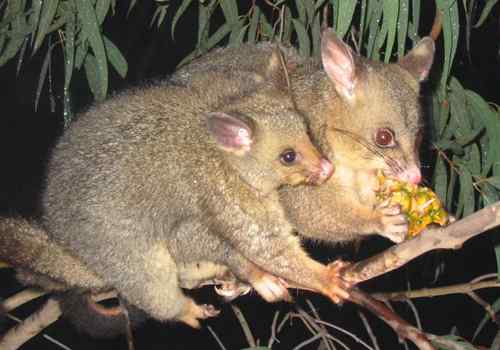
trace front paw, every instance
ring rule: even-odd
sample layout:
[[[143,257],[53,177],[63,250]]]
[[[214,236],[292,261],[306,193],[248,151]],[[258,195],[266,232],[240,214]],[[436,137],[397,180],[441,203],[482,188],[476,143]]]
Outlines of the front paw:
[[[335,303],[338,304],[349,298],[349,290],[355,284],[343,278],[343,273],[347,267],[351,265],[349,262],[346,262],[339,259],[327,265],[328,277],[328,284],[327,289],[325,294]]]
[[[379,225],[380,229],[379,234],[387,238],[396,243],[401,243],[405,238],[408,232],[409,225],[406,215],[402,213],[400,205],[390,205],[388,199],[377,206],[376,210],[378,211],[380,219]]]

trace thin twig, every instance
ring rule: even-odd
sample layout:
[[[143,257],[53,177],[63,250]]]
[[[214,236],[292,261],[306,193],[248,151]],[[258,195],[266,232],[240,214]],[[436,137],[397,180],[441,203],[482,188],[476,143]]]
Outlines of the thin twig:
[[[0,349],[5,350],[14,350],[19,348],[23,344],[38,334],[44,329],[59,319],[62,313],[59,302],[56,300],[51,298],[38,310],[16,326],[8,330],[0,339]]]
[[[467,283],[452,285],[444,287],[429,288],[425,289],[409,291],[405,291],[385,293],[375,293],[371,296],[382,301],[400,301],[417,298],[441,296],[453,294],[466,294],[476,290],[488,288],[500,288],[500,281],[497,280],[493,281],[486,281],[474,283]]]
[[[268,342],[268,348],[272,348],[272,346],[275,341],[279,343],[279,341],[277,338],[277,323],[279,316],[280,312],[278,311],[276,311],[274,315],[271,327],[271,334],[270,338]]]
[[[411,300],[405,300],[405,301],[408,305],[412,311],[414,315],[418,330],[422,330],[422,327],[419,315],[417,310],[414,304]]]
[[[306,302],[310,308],[313,314],[316,319],[320,319],[319,315],[317,311],[312,303],[309,299],[306,299]],[[327,349],[332,350],[331,344],[330,343],[326,337],[323,337],[323,341],[327,348]],[[321,333],[327,333],[326,329],[324,325],[319,324],[319,328],[321,329]]]
[[[227,350],[215,332],[210,326],[207,326],[207,327],[209,331],[215,339],[217,343],[218,343],[222,350]]]
[[[372,328],[369,323],[365,315],[360,311],[358,311],[358,314],[364,325],[369,337],[372,342],[373,345],[376,350],[380,350],[377,339],[374,333]]]
[[[26,303],[40,297],[48,293],[35,289],[25,289],[21,291],[4,300],[2,304],[2,307],[5,312],[9,312]]]
[[[365,342],[360,338],[354,334],[340,327],[325,321],[321,320],[315,320],[318,324],[322,324],[326,326],[334,329],[352,338],[353,340],[362,345],[366,348],[370,350],[374,350],[373,349],[370,345]]]
[[[255,340],[248,324],[243,314],[239,308],[235,305],[231,304],[231,307],[237,318],[238,319],[243,331],[248,343],[250,347],[255,347],[257,346]]]

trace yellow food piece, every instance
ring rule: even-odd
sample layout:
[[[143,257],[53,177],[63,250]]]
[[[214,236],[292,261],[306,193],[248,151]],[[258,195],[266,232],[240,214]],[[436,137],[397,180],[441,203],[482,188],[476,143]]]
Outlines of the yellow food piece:
[[[377,176],[379,183],[379,190],[377,193],[377,197],[381,202],[389,199],[389,204],[394,205],[399,204],[401,208],[402,213],[407,216],[409,223],[408,237],[413,237],[417,235],[422,231],[430,224],[435,223],[442,226],[448,223],[449,218],[447,213],[442,206],[441,202],[437,196],[430,188],[404,182],[384,176],[380,171]]]

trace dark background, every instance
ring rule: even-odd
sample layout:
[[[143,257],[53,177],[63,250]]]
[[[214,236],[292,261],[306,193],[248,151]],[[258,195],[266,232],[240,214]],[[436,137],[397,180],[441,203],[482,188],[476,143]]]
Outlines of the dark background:
[[[63,129],[62,103],[63,66],[60,52],[56,48],[52,63],[52,95],[45,82],[38,109],[34,112],[34,103],[44,49],[32,57],[27,55],[18,74],[16,72],[17,58],[0,68],[0,212],[4,214],[19,213],[26,215],[37,215],[38,197],[42,183],[44,168],[50,148]],[[121,50],[129,63],[129,73],[125,82],[111,70],[110,89],[114,91],[167,76],[179,61],[194,48],[196,32],[196,11],[186,14],[178,24],[174,41],[169,34],[169,17],[160,29],[148,25],[155,7],[151,1],[144,1],[134,8],[129,18],[125,19],[127,4],[118,1],[118,13],[105,21],[105,31]],[[368,291],[389,291],[440,286],[467,282],[480,275],[497,271],[491,241],[499,243],[498,235],[490,234],[476,238],[457,251],[429,253],[396,272],[381,277],[361,286]],[[500,103],[499,16],[498,6],[484,26],[472,32],[471,62],[467,58],[463,39],[460,44],[453,72],[467,88],[477,91],[488,101]],[[458,334],[470,339],[484,312],[480,306],[464,295],[449,296],[414,300],[424,331],[436,334],[449,334],[455,326]],[[134,332],[137,349],[215,349],[219,346],[204,326],[201,330],[192,330],[182,325],[150,321]],[[296,303],[308,311],[305,299],[310,298],[316,306],[322,319],[344,328],[369,342],[367,333],[358,315],[359,309],[351,304],[336,306],[321,297],[306,293],[296,295]],[[267,304],[254,294],[238,299],[235,303],[244,313],[256,338],[267,344],[274,312],[279,310],[281,315],[294,309],[292,304]],[[94,340],[78,333],[62,319],[44,331],[73,349],[95,349],[126,348],[125,339],[105,340]],[[351,260],[360,260],[390,245],[382,238],[371,238],[362,242],[359,249],[351,246],[334,248],[319,244],[309,246],[311,254],[325,262],[341,257]],[[212,327],[229,350],[248,346],[239,325],[229,305],[221,304],[222,315],[203,324]],[[297,318],[277,336],[282,342],[274,345],[273,349],[290,349],[311,336]],[[72,85],[73,109],[79,111],[92,101],[83,72],[75,73]],[[398,339],[388,327],[364,310],[382,348],[389,349],[398,347]],[[6,297],[23,288],[14,281],[12,271],[4,268],[0,273],[0,296]],[[475,343],[484,345],[491,344],[496,328],[490,321]],[[22,349],[59,349],[39,336],[26,344]],[[209,287],[195,293],[196,300],[218,304],[216,296]],[[393,304],[399,314],[414,325],[415,321],[408,304]],[[430,146],[424,146],[422,153],[426,175],[431,173]],[[18,317],[25,317],[41,304],[34,302],[15,312]],[[496,290],[485,290],[477,293],[492,303],[500,296]],[[348,337],[335,331],[331,332],[353,349],[363,348]],[[425,88],[428,94],[431,88],[438,72],[434,72]],[[423,10],[423,28],[429,28],[428,17]],[[314,342],[305,349],[317,349],[319,342]],[[439,40],[437,58],[441,56]],[[56,109],[52,111],[51,100]],[[9,320],[5,326],[13,325]]]

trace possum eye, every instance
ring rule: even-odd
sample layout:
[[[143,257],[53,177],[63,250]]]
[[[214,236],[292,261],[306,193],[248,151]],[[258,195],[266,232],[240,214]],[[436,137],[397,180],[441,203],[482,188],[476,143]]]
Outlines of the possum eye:
[[[283,165],[289,166],[294,164],[297,159],[297,153],[292,149],[286,149],[280,156],[280,160]]]
[[[395,138],[394,133],[391,129],[387,128],[378,128],[375,135],[375,140],[374,140],[376,145],[383,148],[393,147],[395,144]]]

